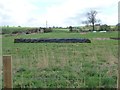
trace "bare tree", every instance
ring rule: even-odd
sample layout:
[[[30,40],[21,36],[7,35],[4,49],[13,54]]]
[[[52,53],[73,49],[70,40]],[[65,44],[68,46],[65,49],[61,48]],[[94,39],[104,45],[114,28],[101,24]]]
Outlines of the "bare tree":
[[[95,28],[95,24],[96,22],[100,22],[101,21],[96,19],[97,11],[93,10],[91,10],[91,11],[86,13],[87,21],[83,21],[83,23],[89,25],[87,24],[92,24],[93,30],[94,32]]]

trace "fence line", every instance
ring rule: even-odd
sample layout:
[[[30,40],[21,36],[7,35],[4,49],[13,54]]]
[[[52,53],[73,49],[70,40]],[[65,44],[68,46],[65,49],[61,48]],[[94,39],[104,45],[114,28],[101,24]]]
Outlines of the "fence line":
[[[11,63],[12,59],[11,56],[3,56],[3,84],[4,82],[3,86],[4,84],[3,88],[12,88],[12,61]]]

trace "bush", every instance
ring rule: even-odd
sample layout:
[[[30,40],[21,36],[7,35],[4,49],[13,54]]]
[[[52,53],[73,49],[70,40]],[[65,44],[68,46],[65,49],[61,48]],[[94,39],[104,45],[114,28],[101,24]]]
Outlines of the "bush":
[[[20,31],[13,31],[12,34],[23,33]]]
[[[43,28],[43,29],[45,33],[52,32],[52,29],[50,28]]]
[[[73,30],[72,31],[73,27],[71,26],[69,26],[69,31],[72,32]]]
[[[109,26],[106,24],[102,25],[101,24],[99,31],[110,31],[111,30],[110,26]]]
[[[14,34],[23,32],[31,28],[29,27],[2,27],[2,34]]]
[[[2,27],[2,34],[11,34],[24,33],[28,34],[32,33],[36,33],[41,29],[43,29],[43,32],[47,33],[48,32],[52,32],[52,29],[50,28],[38,28],[24,27]]]

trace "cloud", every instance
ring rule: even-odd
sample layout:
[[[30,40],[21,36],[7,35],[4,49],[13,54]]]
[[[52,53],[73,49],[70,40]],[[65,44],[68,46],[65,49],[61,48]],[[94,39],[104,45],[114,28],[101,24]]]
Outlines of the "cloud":
[[[85,1],[81,2],[83,6],[80,7],[82,8],[79,8],[78,12],[75,13],[77,14],[73,16],[68,18],[67,20],[66,18],[66,22],[72,25],[82,25],[82,21],[85,21],[86,19],[86,18],[85,14],[91,10],[96,10],[98,12],[97,17],[98,20],[99,18],[102,22],[102,24],[106,24],[104,23],[111,25],[116,25],[118,21],[118,8],[117,10],[118,6],[117,8],[118,0],[113,0],[115,1],[111,0],[112,1],[105,0],[104,2],[99,0],[91,0],[91,2],[89,2],[85,4],[84,5]]]
[[[88,0],[69,0],[65,2],[61,5],[59,6],[54,6],[48,9],[46,16],[48,21],[50,24],[51,25],[56,25],[60,26],[73,25],[80,25],[81,21],[85,19],[85,18],[84,14],[89,11],[92,10],[96,10],[98,11],[99,19],[102,19],[100,20],[104,22],[102,23],[112,24],[116,24],[117,22],[117,6],[118,0],[103,0],[105,1],[99,0],[90,0],[88,3]],[[102,12],[104,13],[101,13]],[[105,19],[106,18],[108,19]],[[114,21],[111,21],[112,20]]]
[[[85,18],[84,14],[92,9],[94,9],[98,11],[98,18],[100,18],[102,22],[103,23],[112,24],[116,24],[118,20],[117,19],[117,8],[118,0],[103,0],[105,1],[99,0],[3,0],[1,1],[0,2],[0,21],[1,21],[0,25],[12,25],[19,26],[17,25],[26,26],[44,26],[46,25],[45,23],[47,19],[48,23],[48,26],[65,26],[74,25],[78,25],[82,24],[80,22],[85,19]]]
[[[35,10],[37,8],[31,4],[28,4],[30,3],[23,1],[25,0],[2,0],[4,1],[0,2],[0,5],[2,5],[0,8],[0,14],[1,12],[0,16],[2,20],[2,22],[0,22],[4,25],[5,24],[16,25],[20,25],[18,24],[22,25],[26,24],[27,20],[32,17],[32,15],[31,11]]]
[[[118,23],[120,23],[120,2],[119,0],[118,9],[118,13],[119,11],[118,16]]]

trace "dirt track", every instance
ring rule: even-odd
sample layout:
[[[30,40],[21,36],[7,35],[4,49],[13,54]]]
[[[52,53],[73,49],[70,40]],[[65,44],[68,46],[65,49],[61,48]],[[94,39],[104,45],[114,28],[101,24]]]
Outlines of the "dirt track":
[[[110,40],[110,38],[92,38],[92,40]]]

